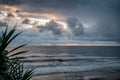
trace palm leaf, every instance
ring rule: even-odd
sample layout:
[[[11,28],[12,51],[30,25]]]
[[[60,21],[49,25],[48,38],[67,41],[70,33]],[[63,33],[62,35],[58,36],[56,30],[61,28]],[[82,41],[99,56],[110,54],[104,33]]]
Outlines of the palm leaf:
[[[2,40],[5,46],[7,42],[10,38],[11,36],[12,38],[12,35],[15,31],[14,27],[9,33],[8,31],[8,27],[7,29],[6,27],[5,32],[3,32],[3,40]],[[7,33],[8,33],[8,34],[7,35]]]
[[[26,59],[26,57],[13,57],[9,59],[13,60],[19,60]]]
[[[7,31],[7,26],[4,32],[2,28],[1,29],[2,34],[1,39],[1,43],[0,48],[0,52],[1,54],[4,50],[5,39]]]
[[[16,47],[8,52],[9,53],[13,52],[14,51],[27,45],[28,44],[25,44],[21,45],[17,47]]]
[[[8,32],[8,28],[6,27],[5,31],[2,30],[2,42],[1,42],[1,46],[0,46],[0,53],[2,53],[2,51],[4,51],[6,47],[10,44],[10,42],[12,42],[12,40],[14,40],[18,35],[21,34],[22,32],[20,32],[14,35],[15,32],[16,30],[15,26],[13,29],[10,30],[10,32]],[[14,35],[14,36],[13,36]]]
[[[20,64],[22,63],[18,60],[10,60],[10,63],[9,74],[12,78],[12,80],[20,80],[22,77],[23,71],[24,73],[23,68],[23,64]]]
[[[32,70],[27,70],[23,75],[21,80],[30,80],[32,77],[33,72],[34,74],[34,69],[30,69]]]
[[[2,39],[4,39],[7,33],[8,27],[7,25],[5,31],[3,31],[2,27],[1,29],[2,35]]]
[[[21,51],[16,53],[15,53],[8,56],[9,57],[13,57],[27,52],[29,51]]]
[[[17,36],[21,34],[23,32],[20,32],[18,33],[11,38],[6,44],[7,47],[11,41],[12,43],[12,39],[13,41]]]
[[[0,69],[0,73],[3,72],[4,74],[2,77],[0,74],[0,80],[4,79],[5,80],[27,80],[31,79],[33,72],[32,68],[31,70],[24,71],[24,70],[23,66],[24,67],[22,63],[22,60],[20,59],[24,59],[27,57],[21,56],[17,56],[19,55],[27,52],[29,51],[22,51],[14,53],[11,53],[19,49],[20,48],[21,48],[27,45],[28,44],[19,45],[21,46],[16,47],[8,52],[9,51],[6,51],[7,46],[20,34],[23,32],[21,32],[14,34],[16,30],[15,25],[9,32],[8,29],[8,25],[6,25],[6,29],[3,31],[1,28],[2,33],[0,45],[0,59],[3,60],[0,65],[3,66],[5,66],[3,67],[7,69],[4,70]],[[3,76],[6,75],[6,77]],[[8,65],[5,65],[6,64]]]

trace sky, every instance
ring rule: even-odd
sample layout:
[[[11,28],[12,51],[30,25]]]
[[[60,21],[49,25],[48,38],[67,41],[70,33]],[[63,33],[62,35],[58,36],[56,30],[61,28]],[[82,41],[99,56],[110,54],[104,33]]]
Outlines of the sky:
[[[10,25],[16,24],[17,22],[18,31],[23,31],[23,33],[15,40],[14,44],[21,43],[30,42],[30,44],[38,44],[36,45],[43,44],[114,44],[118,45],[120,41],[120,0],[16,0],[8,2],[9,1],[6,2],[1,0],[0,3],[0,11],[5,11],[1,13],[0,19],[0,23],[6,23]]]

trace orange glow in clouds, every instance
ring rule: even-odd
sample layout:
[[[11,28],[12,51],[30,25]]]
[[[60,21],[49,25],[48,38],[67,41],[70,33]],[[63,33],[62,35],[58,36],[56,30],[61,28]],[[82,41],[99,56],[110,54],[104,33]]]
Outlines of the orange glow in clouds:
[[[20,10],[22,9],[16,6],[10,6],[6,5],[2,7],[4,8],[4,9],[11,12],[15,12],[16,10]]]
[[[23,9],[19,6],[14,6],[4,5],[0,5],[0,9],[4,10],[2,11],[7,11],[7,13],[11,13],[15,16],[11,18],[19,19],[19,20],[27,18],[31,20],[31,24],[30,25],[35,23],[35,22],[39,25],[44,25],[49,22],[49,21],[54,20],[61,25],[63,25],[63,28],[66,29],[67,27],[66,23],[64,22],[65,18],[64,16],[58,13],[54,12],[35,12],[37,13],[33,12],[30,12],[24,9]],[[31,26],[27,26],[27,28],[33,28]],[[15,13],[18,11],[20,13]]]
[[[54,13],[44,12],[46,13],[42,12],[37,13],[39,12],[35,13],[36,12],[28,12],[20,7],[18,6],[12,6],[6,5],[2,5],[1,7],[0,5],[1,8],[0,9],[1,9],[11,12],[16,12],[18,9],[24,17],[24,15],[29,15],[29,17],[32,16],[30,17],[35,16],[38,18],[44,18],[48,19],[59,20],[57,19],[61,20],[59,19],[64,19],[63,15],[57,14],[59,13],[56,13],[52,12]]]
[[[62,15],[54,13],[36,13],[26,12],[22,12],[23,15],[36,16],[39,18],[51,19],[49,20],[54,19],[52,20],[64,19],[64,17]]]

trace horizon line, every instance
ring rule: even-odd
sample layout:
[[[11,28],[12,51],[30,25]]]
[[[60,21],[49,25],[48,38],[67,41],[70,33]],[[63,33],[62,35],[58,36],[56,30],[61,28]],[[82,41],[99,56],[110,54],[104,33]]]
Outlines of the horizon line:
[[[120,46],[120,43],[116,44],[108,44],[98,43],[96,44],[29,44],[26,46]],[[13,44],[9,46],[16,46],[21,44],[13,45]]]

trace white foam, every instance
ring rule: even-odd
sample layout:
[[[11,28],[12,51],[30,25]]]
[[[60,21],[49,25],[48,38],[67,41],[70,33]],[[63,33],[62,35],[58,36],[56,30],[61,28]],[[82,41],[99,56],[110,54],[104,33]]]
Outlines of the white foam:
[[[111,64],[112,63],[109,63],[105,64],[96,64],[92,65],[91,63],[91,65],[81,66],[61,66],[51,67],[47,67],[37,68],[35,74],[36,75],[48,74],[55,73],[68,72],[76,72],[85,71],[92,70],[100,68],[114,67],[120,67],[120,64],[119,63],[115,63]]]
[[[44,59],[59,59],[63,60],[76,59],[119,59],[116,57],[105,57],[91,56],[84,56],[79,55],[75,56],[43,56],[33,57],[29,58],[29,55],[27,59],[30,60]]]

